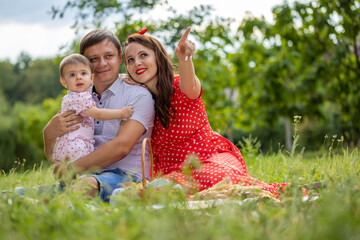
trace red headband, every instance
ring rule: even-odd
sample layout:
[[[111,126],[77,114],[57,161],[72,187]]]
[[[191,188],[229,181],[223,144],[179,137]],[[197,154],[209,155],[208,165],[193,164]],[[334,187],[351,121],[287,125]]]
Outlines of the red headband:
[[[148,28],[144,29],[138,32],[138,34],[142,34],[142,35],[147,32],[148,29],[146,29]]]
[[[137,32],[137,34],[141,34],[142,35],[148,31],[147,27],[146,29],[140,30],[142,31]],[[128,35],[129,38],[131,35]]]

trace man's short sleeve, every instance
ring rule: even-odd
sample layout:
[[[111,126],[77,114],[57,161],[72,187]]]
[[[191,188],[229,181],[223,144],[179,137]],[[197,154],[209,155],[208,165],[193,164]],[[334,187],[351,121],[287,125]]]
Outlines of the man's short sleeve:
[[[132,85],[131,85],[128,90],[129,90],[129,97],[128,101],[127,101],[129,105],[133,106],[133,113],[131,117],[129,118],[139,122],[145,127],[146,131],[153,127],[154,121],[155,111],[154,106],[154,102],[152,98],[151,93],[146,89],[140,86]]]

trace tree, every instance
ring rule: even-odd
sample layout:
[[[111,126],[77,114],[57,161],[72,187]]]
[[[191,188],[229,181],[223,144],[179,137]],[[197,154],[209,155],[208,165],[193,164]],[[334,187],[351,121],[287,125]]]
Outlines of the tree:
[[[280,34],[282,41],[282,47],[293,43],[287,47],[289,53],[296,52],[299,56],[296,66],[297,86],[297,90],[301,95],[298,99],[298,103],[302,102],[304,113],[310,116],[318,116],[322,117],[328,113],[322,111],[324,101],[335,104],[343,117],[341,121],[342,129],[348,142],[353,146],[359,142],[360,130],[360,125],[358,121],[360,114],[356,106],[360,105],[360,95],[354,93],[360,91],[360,84],[359,80],[360,74],[359,54],[360,12],[360,1],[339,0],[327,1],[320,0],[307,3],[295,2],[293,9],[291,9],[285,4],[281,5],[274,9],[276,17],[275,31]],[[289,26],[291,30],[292,35],[285,31],[283,26]],[[284,12],[288,14],[283,17]]]
[[[200,6],[185,14],[177,14],[176,10],[169,8],[172,14],[165,20],[150,19],[146,23],[140,20],[143,13],[150,15],[151,9],[161,4],[166,5],[167,1],[132,1],[110,0],[106,1],[94,0],[89,1],[71,0],[61,9],[53,9],[55,17],[63,17],[65,12],[71,8],[79,10],[78,18],[74,21],[76,26],[83,27],[82,23],[89,19],[92,26],[101,27],[103,22],[112,14],[116,13],[116,19],[112,22],[120,39],[145,27],[151,29],[151,34],[160,38],[171,51],[187,26],[193,26],[192,36],[197,43],[198,50],[194,61],[197,73],[203,84],[203,88],[207,93],[203,98],[206,104],[209,119],[214,129],[224,132],[231,138],[232,130],[240,128],[248,131],[263,127],[270,129],[282,121],[285,125],[290,136],[290,123],[294,115],[301,115],[309,118],[326,120],[330,118],[328,109],[334,106],[344,119],[340,120],[343,133],[350,144],[355,145],[359,142],[360,128],[358,107],[360,99],[359,90],[360,86],[359,75],[360,70],[359,55],[359,37],[360,21],[359,0],[322,0],[303,2],[295,2],[291,7],[286,1],[273,9],[275,23],[270,23],[261,18],[256,18],[249,15],[239,24],[236,32],[232,31],[234,24],[238,24],[230,19],[218,18],[211,15],[213,9],[208,6]]]
[[[350,141],[352,146],[358,145],[360,138],[360,112],[357,107],[360,106],[360,94],[359,96],[360,87],[360,0],[336,0],[328,1],[320,0],[318,4],[313,6],[318,8],[314,15],[319,16],[330,15],[324,25],[332,30],[328,36],[332,42],[329,48],[324,52],[323,57],[327,64],[322,83],[327,86],[329,93],[327,97],[328,100],[337,104],[340,108],[343,118],[341,122],[346,138]],[[319,30],[324,28],[322,25],[318,24]],[[322,34],[323,42],[326,38]]]
[[[242,40],[239,48],[230,61],[235,69],[238,80],[239,99],[246,114],[245,120],[256,121],[265,125],[273,126],[282,118],[288,121],[295,115],[324,119],[329,118],[328,106],[336,106],[343,117],[341,121],[343,133],[350,144],[354,146],[358,143],[360,134],[359,113],[356,106],[359,106],[360,94],[355,94],[359,89],[360,85],[359,76],[359,22],[359,1],[313,1],[306,3],[295,2],[293,8],[286,2],[273,8],[275,24],[271,24],[262,19],[255,18],[248,16],[238,28],[239,36]]]
[[[99,27],[103,26],[103,24],[108,17],[112,15],[112,21],[115,26],[126,25],[134,19],[134,14],[146,14],[157,5],[167,4],[167,0],[134,0],[130,1],[122,0],[68,0],[63,7],[57,7],[53,6],[51,10],[53,18],[63,18],[69,9],[75,10],[75,21],[73,27],[77,30],[82,29],[86,29],[94,26]]]
[[[31,62],[30,66],[25,70],[22,73],[23,82],[20,84],[19,89],[23,96],[25,102],[30,103],[41,103],[44,99],[49,98],[55,98],[62,92],[63,88],[59,81],[59,77],[60,79],[58,64],[55,64],[53,59],[38,59]]]
[[[17,75],[15,74],[14,67],[9,61],[1,61],[0,64],[0,72],[1,72],[0,76],[0,80],[1,92],[3,95],[3,97],[9,101],[12,99],[12,95],[14,94],[14,90],[16,86],[17,80]]]

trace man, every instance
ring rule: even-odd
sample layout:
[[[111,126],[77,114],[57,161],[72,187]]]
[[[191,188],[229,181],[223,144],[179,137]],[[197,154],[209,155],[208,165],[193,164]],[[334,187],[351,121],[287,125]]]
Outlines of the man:
[[[133,106],[133,114],[129,120],[123,121],[119,119],[107,121],[99,121],[95,119],[95,128],[94,137],[96,150],[87,156],[79,159],[70,165],[76,173],[82,173],[88,171],[98,171],[91,176],[83,177],[77,187],[83,190],[83,186],[87,186],[86,193],[91,196],[99,195],[104,201],[108,200],[114,188],[121,187],[121,183],[138,180],[141,179],[141,145],[143,138],[151,138],[154,116],[154,104],[150,92],[140,86],[125,84],[119,75],[120,67],[122,60],[121,46],[119,41],[115,35],[109,31],[105,30],[95,30],[88,33],[82,40],[80,46],[80,53],[88,58],[92,64],[93,70],[95,75],[94,80],[94,85],[92,89],[93,98],[98,108],[119,108],[130,105]],[[78,128],[77,124],[81,121],[79,115],[74,115],[74,111],[69,111],[64,113],[55,115],[49,122],[43,131],[45,148],[44,149],[46,157],[55,164],[55,168],[60,175],[66,173],[67,169],[63,163],[53,162],[51,157],[57,137],[74,130]],[[149,161],[147,161],[147,169],[149,169]],[[131,179],[127,178],[131,175]]]

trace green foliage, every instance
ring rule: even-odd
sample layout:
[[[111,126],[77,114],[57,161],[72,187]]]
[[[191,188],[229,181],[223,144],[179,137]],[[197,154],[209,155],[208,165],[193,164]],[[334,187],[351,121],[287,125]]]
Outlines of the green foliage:
[[[0,128],[0,147],[2,155],[0,165],[0,169],[7,171],[18,165],[22,165],[22,170],[31,168],[35,165],[39,166],[45,158],[43,151],[43,144],[42,131],[49,119],[59,111],[62,96],[60,96],[56,99],[45,99],[42,105],[31,105],[20,103],[16,103],[12,110],[8,110],[7,115],[1,114],[0,119],[3,123]]]
[[[130,1],[118,0],[69,0],[61,7],[55,6],[52,7],[51,11],[53,18],[63,18],[68,10],[72,9],[74,11],[75,9],[75,21],[73,27],[78,30],[84,28],[88,28],[94,26],[100,28],[105,20],[112,15],[112,21],[116,24],[122,24],[124,21],[126,26],[129,20],[133,19],[134,14],[145,14],[156,6],[167,3],[167,1],[161,0],[134,0]]]
[[[14,65],[7,61],[1,61],[0,64],[0,70],[1,72],[0,77],[1,91],[5,98],[6,97],[8,99],[12,99],[10,98],[16,85],[16,76],[14,70]]]
[[[54,59],[40,59],[32,61],[31,65],[24,71],[22,73],[24,80],[23,84],[19,84],[19,92],[24,94],[24,101],[28,103],[41,103],[44,99],[49,98],[55,98],[62,92],[63,88],[59,80],[58,65],[54,64]]]
[[[53,17],[64,17],[65,12],[70,9],[80,11],[74,24],[79,28],[90,26],[85,23],[101,28],[101,22],[111,17],[118,36],[121,40],[129,34],[146,27],[150,29],[150,33],[160,38],[171,52],[186,27],[192,26],[192,36],[198,44],[198,49],[194,62],[197,74],[202,82],[204,93],[203,98],[207,108],[209,120],[214,130],[226,135],[231,140],[236,141],[235,132],[240,129],[247,132],[256,132],[258,128],[272,129],[296,115],[306,116],[309,121],[328,125],[327,129],[333,129],[340,125],[340,134],[345,136],[345,141],[352,146],[356,146],[360,132],[357,107],[359,98],[356,90],[359,86],[359,47],[356,38],[359,32],[358,23],[359,5],[359,1],[315,1],[303,2],[297,1],[291,6],[285,2],[273,8],[274,23],[267,22],[262,18],[255,18],[249,13],[240,24],[231,19],[221,18],[212,15],[213,8],[209,5],[195,7],[186,14],[178,14],[176,10],[169,8],[170,18],[163,20],[155,20],[151,18],[145,22],[140,19],[144,12],[149,16],[156,5],[168,6],[166,1],[93,1],[71,0],[62,7],[53,9]],[[317,148],[322,141],[316,142],[314,138],[302,138],[314,141],[306,144],[311,148]],[[328,106],[335,106],[336,111],[329,111]],[[237,31],[231,30],[238,24]],[[334,120],[336,115],[343,116]],[[273,142],[284,142],[280,139]]]
[[[0,79],[1,88],[5,97],[12,106],[17,102],[25,102],[28,104],[37,104],[42,102],[46,98],[52,97],[53,98],[57,97],[61,92],[63,88],[59,82],[58,64],[55,64],[53,59],[42,59],[32,60],[26,53],[22,53],[15,64],[5,61],[0,62],[0,70],[4,74],[1,74]]]
[[[16,150],[16,140],[14,128],[14,125],[11,118],[4,112],[0,114],[0,121],[4,124],[1,124],[0,129],[0,148],[1,156],[0,169],[6,170],[7,171],[14,167],[15,167],[15,162],[17,159],[17,157],[13,155]]]
[[[0,122],[2,123],[0,126],[0,148],[1,156],[0,169],[8,170],[15,167],[15,162],[17,159],[13,154],[16,148],[16,141],[14,127],[13,119],[10,113],[10,108],[8,103],[6,99],[0,90],[0,100],[2,104],[0,108]]]
[[[260,150],[261,144],[258,140],[257,136],[253,138],[252,135],[247,136],[249,137],[243,137],[241,142],[239,142],[241,152],[244,159],[253,158],[260,154]]]
[[[300,115],[326,123],[333,117],[328,110],[329,105],[336,105],[337,113],[342,116],[333,126],[339,124],[346,141],[353,146],[359,141],[360,126],[357,120],[360,116],[356,108],[359,102],[359,95],[352,94],[360,87],[358,79],[360,70],[359,57],[359,43],[354,36],[359,36],[358,20],[350,21],[359,15],[359,1],[310,1],[306,3],[295,2],[293,6],[289,6],[287,2],[277,6],[273,9],[275,24],[269,24],[265,20],[248,16],[238,28],[238,34],[243,40],[237,51],[231,58],[231,62],[239,80],[239,100],[246,114],[243,123],[251,125],[254,121],[261,126],[274,126],[283,117],[290,118],[295,115]]]

